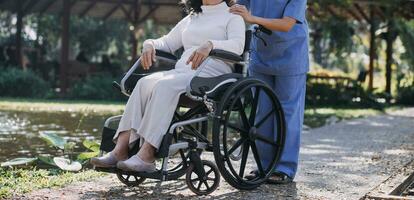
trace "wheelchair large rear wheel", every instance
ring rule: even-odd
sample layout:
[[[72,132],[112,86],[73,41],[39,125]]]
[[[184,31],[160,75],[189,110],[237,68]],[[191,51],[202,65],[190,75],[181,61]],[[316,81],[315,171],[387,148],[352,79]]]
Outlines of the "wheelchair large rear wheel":
[[[222,176],[229,184],[238,189],[247,190],[254,189],[267,180],[273,171],[282,154],[285,137],[285,123],[283,111],[281,105],[272,89],[263,82],[252,78],[246,78],[236,83],[229,88],[223,96],[215,113],[215,117],[213,127],[213,148],[215,160]],[[259,176],[251,180],[244,177],[249,173],[257,169]],[[277,129],[269,133],[275,123]]]

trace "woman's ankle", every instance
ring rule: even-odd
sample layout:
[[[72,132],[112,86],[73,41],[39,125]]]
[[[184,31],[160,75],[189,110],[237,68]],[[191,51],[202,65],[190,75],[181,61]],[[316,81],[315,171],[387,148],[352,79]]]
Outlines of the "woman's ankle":
[[[112,151],[111,153],[114,157],[115,155],[116,160],[121,161],[128,159],[128,154],[126,153],[121,153],[117,151]]]
[[[149,163],[151,163],[155,161],[155,156],[153,155],[148,154],[150,153],[139,153],[135,155],[137,156],[143,161]]]

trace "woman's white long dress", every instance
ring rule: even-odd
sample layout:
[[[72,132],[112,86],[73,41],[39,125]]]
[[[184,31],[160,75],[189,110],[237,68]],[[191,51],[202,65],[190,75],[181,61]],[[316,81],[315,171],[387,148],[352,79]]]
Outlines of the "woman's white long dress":
[[[133,131],[130,137],[129,144],[133,144],[140,137],[158,149],[163,137],[167,132],[173,117],[180,96],[185,90],[192,78],[195,72],[186,62],[193,52],[200,46],[209,41],[213,42],[214,49],[220,49],[232,52],[239,55],[243,52],[245,36],[245,25],[243,19],[237,15],[230,14],[226,2],[221,4],[210,6],[202,6],[203,12],[199,14],[189,15],[182,20],[166,35],[158,39],[151,41],[157,49],[169,52],[173,52],[184,46],[185,51],[173,70],[155,73],[139,80],[134,89],[127,103],[116,134],[114,140],[115,142],[120,132],[131,130]],[[201,72],[199,76],[209,77],[221,75],[227,73],[231,73],[231,66],[219,60],[210,59]]]

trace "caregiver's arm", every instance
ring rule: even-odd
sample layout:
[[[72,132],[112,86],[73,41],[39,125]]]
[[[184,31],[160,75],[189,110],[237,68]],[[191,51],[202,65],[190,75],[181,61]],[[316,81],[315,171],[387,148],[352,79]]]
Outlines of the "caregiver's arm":
[[[284,9],[284,12],[282,18],[276,19],[272,19],[259,17],[251,15],[247,8],[243,5],[238,4],[234,5],[230,8],[230,12],[237,14],[241,16],[248,22],[254,24],[258,24],[263,26],[266,28],[274,31],[289,32],[293,27],[297,23],[303,23],[305,19],[306,0],[290,0]]]
[[[186,64],[192,63],[192,69],[197,69],[201,64],[208,56],[212,49],[218,49],[228,51],[240,55],[243,53],[245,40],[245,32],[246,28],[243,20],[240,16],[234,15],[229,21],[227,25],[227,40],[211,40],[207,42],[195,51],[193,53],[188,60]]]
[[[292,27],[296,24],[296,20],[290,17],[284,17],[280,19],[271,19],[254,16],[250,14],[250,13],[244,5],[235,4],[230,8],[230,12],[234,14],[236,14],[242,16],[246,22],[253,24],[258,24],[263,26],[268,29],[275,31],[287,32],[291,30]]]
[[[156,49],[161,50],[167,52],[173,53],[177,50],[183,46],[182,41],[182,34],[183,28],[188,21],[188,16],[183,19],[166,35],[158,39],[150,39],[146,40],[143,44],[143,49],[142,53],[141,58],[142,65],[144,69],[149,69],[153,62],[155,62],[156,54]]]

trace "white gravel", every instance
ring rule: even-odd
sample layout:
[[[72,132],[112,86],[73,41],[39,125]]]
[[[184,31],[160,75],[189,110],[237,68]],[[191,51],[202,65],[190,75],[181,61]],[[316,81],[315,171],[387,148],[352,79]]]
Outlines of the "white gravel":
[[[250,191],[237,191],[223,181],[219,189],[209,196],[203,197],[194,196],[186,186],[184,180],[165,182],[161,183],[156,181],[148,180],[141,186],[136,188],[127,188],[120,183],[115,176],[111,175],[89,182],[76,183],[60,189],[43,189],[19,198],[36,199],[162,199],[247,199],[251,200],[258,199],[359,199],[390,176],[395,170],[403,166],[414,158],[414,108],[407,108],[384,115],[346,121],[316,129],[306,130],[302,136],[302,144],[300,160],[300,168],[295,183],[281,186],[265,185],[256,190]]]

